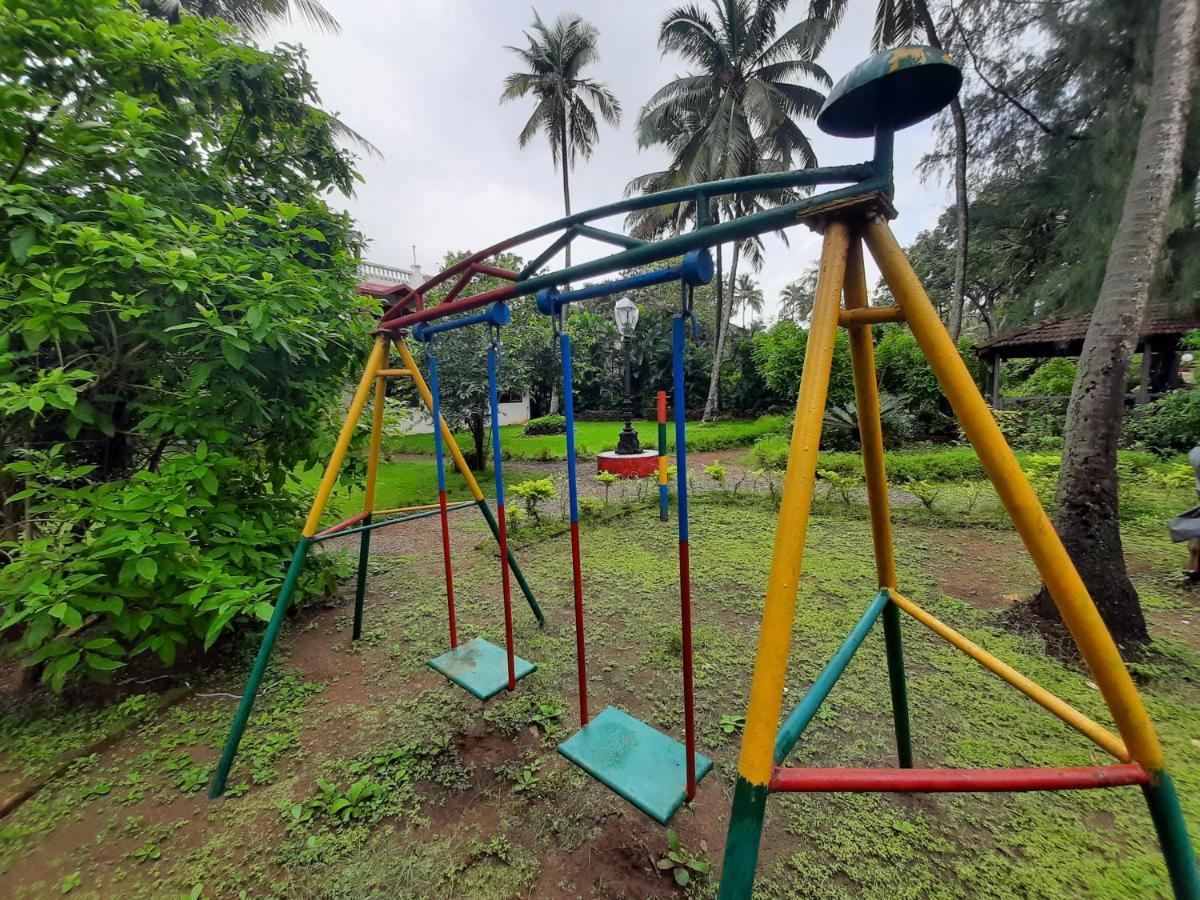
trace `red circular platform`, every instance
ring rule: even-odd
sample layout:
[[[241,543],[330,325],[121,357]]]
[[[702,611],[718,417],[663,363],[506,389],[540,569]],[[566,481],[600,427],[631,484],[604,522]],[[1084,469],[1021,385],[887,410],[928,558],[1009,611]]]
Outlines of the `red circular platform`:
[[[606,451],[597,455],[597,471],[612,473],[624,478],[637,478],[654,476],[657,472],[659,456],[656,451],[645,450],[640,453],[629,455],[619,455],[613,451]]]

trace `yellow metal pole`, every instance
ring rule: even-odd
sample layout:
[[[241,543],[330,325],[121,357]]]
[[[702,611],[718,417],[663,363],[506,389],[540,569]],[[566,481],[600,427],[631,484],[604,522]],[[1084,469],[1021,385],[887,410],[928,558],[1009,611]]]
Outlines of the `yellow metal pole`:
[[[826,227],[817,286],[783,490],[739,764],[739,775],[753,788],[765,788],[771,777],[775,739],[779,721],[806,533],[814,487],[817,456],[837,328],[839,301],[844,279],[849,238],[846,224],[835,220]]]
[[[860,315],[868,311],[867,288],[861,240],[856,233],[849,248],[844,290],[845,309],[839,317],[841,323],[853,322],[848,329],[860,434],[878,582],[879,586],[896,589],[895,555],[891,525],[881,416],[870,319]],[[901,767],[910,769],[913,764],[912,742],[900,615],[894,604],[888,603],[881,613],[883,625],[898,760]]]
[[[916,604],[891,589],[889,594],[893,602],[919,622],[974,659],[987,669],[1123,762],[1130,762],[1130,754],[1124,742],[1111,732],[1030,679],[997,658]]]
[[[964,430],[1032,558],[1103,695],[1133,760],[1153,771],[1163,768],[1163,754],[1157,735],[1119,653],[1086,588],[955,347],[887,223],[878,217],[867,224],[865,236],[870,250]]]
[[[444,442],[449,449],[457,469],[466,482],[469,490],[476,501],[484,500],[484,496],[457,444],[450,429],[442,417],[439,424]],[[395,345],[400,354],[407,373],[412,379],[427,409],[432,409],[432,394],[403,339],[395,341]]]
[[[311,537],[316,533],[319,522],[339,473],[359,418],[368,398],[377,371],[386,355],[386,338],[378,337],[369,357],[360,382],[353,396],[350,408],[316,494],[303,530],[303,537]]]
[[[895,559],[891,525],[880,408],[871,329],[869,324],[849,326],[849,341],[870,516],[879,587],[896,588]],[[867,308],[867,289],[861,241],[856,237],[851,243],[848,253],[844,295],[846,309],[850,311]]]
[[[370,514],[374,512],[376,485],[381,443],[386,392],[386,379],[378,376],[375,380],[375,389],[373,402],[372,429],[368,454],[365,491],[364,512]]]

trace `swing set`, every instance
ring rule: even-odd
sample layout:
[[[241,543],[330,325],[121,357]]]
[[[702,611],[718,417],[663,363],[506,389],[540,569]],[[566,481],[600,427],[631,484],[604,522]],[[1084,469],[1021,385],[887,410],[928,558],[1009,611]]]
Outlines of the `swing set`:
[[[963,80],[957,64],[940,49],[912,45],[875,55],[854,68],[833,88],[816,122],[834,136],[874,138],[874,157],[865,163],[757,175],[679,187],[566,216],[483,249],[414,288],[396,288],[288,570],[210,789],[210,798],[221,793],[308,548],[327,538],[359,533],[360,552],[353,635],[360,636],[370,535],[375,528],[440,514],[451,649],[428,664],[483,701],[515,685],[536,667],[514,654],[510,578],[515,577],[539,623],[545,619],[506,541],[497,380],[500,329],[511,321],[510,300],[534,295],[539,312],[551,318],[561,364],[564,401],[580,729],[559,746],[559,752],[661,824],[692,798],[713,763],[695,750],[683,353],[693,318],[692,290],[713,277],[709,248],[803,223],[823,234],[823,247],[726,841],[720,896],[731,900],[752,894],[767,797],[776,792],[982,792],[1141,787],[1177,898],[1200,898],[1200,880],[1181,807],[1152,722],[1096,607],[892,232],[894,132],[929,118],[951,102]],[[672,330],[674,418],[677,460],[679,586],[683,652],[684,745],[611,705],[592,718],[589,706],[570,336],[561,313],[570,303],[668,282],[680,284],[680,306]],[[897,591],[871,328],[890,321],[908,324],[1057,606],[1116,725],[1116,733],[1089,718],[939,620]],[[779,721],[834,341],[839,326],[848,329],[879,591],[794,711]],[[915,767],[904,666],[901,613],[929,629],[1116,758],[1115,764],[1066,768],[971,770]],[[784,763],[876,622],[882,620],[897,750],[897,766],[884,768],[794,768]],[[458,644],[448,514],[466,505],[446,503],[444,444],[499,543],[506,643],[504,650],[481,638]],[[496,483],[495,518],[440,413],[435,335],[475,325],[489,329],[487,369]],[[438,505],[398,510],[373,510],[385,386],[388,377],[410,377],[433,418],[438,480]],[[364,512],[330,528],[316,530],[373,382],[375,393]],[[649,242],[591,224],[608,216],[693,204],[698,225],[692,231]],[[794,192],[792,202],[718,223],[709,220],[714,199],[764,190]],[[579,237],[616,247],[602,257],[543,274],[549,260]],[[864,244],[896,298],[895,306],[869,307],[867,302]],[[552,240],[517,273],[486,262],[501,251],[552,236]],[[667,268],[571,290],[572,283],[670,260]],[[461,296],[477,273],[509,282],[494,289]],[[424,346],[430,381],[427,385],[405,341],[409,335]],[[428,290],[453,281],[443,302],[430,308],[423,303]],[[666,459],[659,459],[660,515],[665,520]],[[665,452],[665,400],[659,393],[660,454]],[[404,367],[387,368],[393,345]],[[819,185],[840,185],[822,193],[809,193]]]

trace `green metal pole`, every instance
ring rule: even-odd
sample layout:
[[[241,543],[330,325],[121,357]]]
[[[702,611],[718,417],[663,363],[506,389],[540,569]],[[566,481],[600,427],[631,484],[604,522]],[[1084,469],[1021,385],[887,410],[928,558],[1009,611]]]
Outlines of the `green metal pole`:
[[[907,697],[906,678],[899,609],[890,599],[881,614],[883,626],[898,758],[900,768],[912,768],[913,764],[909,710]]]
[[[768,791],[767,785],[754,786],[739,774],[735,788],[719,890],[719,900],[745,900],[752,895]]]
[[[236,713],[209,791],[209,799],[215,799],[224,793],[227,779],[281,625],[303,567],[310,539],[302,536],[298,543],[287,572]]]
[[[1172,780],[1166,771],[1152,772],[1153,783],[1142,788],[1161,844],[1175,897],[1179,900],[1198,900],[1200,896],[1200,878],[1193,849],[1177,794]]]
[[[545,617],[510,547],[507,552],[508,564],[513,575],[516,579],[534,615],[541,626],[545,626]],[[494,537],[499,541],[500,534],[498,525],[485,499],[481,498],[476,502],[488,524]]]
[[[357,579],[352,636],[352,640],[357,641],[361,636],[370,547],[371,529],[367,527],[360,532],[360,549],[358,562]],[[371,522],[371,516],[367,514],[363,524],[369,526]]]

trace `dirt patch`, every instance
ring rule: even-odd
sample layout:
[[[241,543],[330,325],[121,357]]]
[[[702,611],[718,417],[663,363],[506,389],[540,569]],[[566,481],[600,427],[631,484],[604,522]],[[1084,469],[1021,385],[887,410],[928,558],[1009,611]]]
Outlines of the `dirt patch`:
[[[938,551],[929,560],[929,568],[943,593],[984,609],[1006,609],[1028,596],[1038,586],[1036,571],[1019,537],[1011,533],[964,528],[929,531]]]

